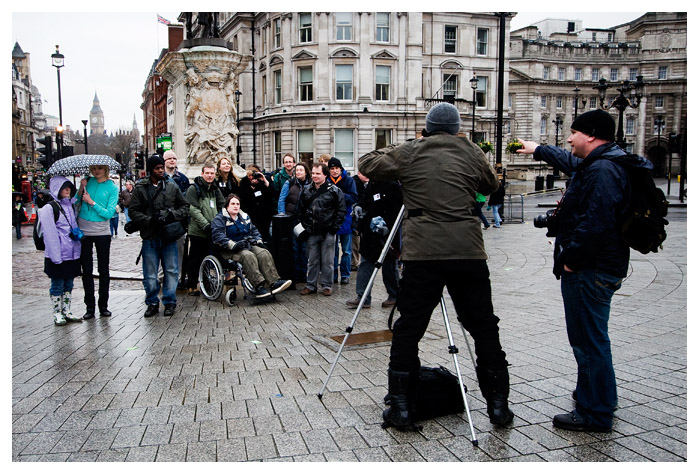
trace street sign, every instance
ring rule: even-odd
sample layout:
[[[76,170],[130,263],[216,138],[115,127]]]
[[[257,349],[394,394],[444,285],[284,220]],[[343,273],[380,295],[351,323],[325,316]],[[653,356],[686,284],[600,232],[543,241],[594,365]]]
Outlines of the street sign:
[[[171,134],[166,136],[160,136],[156,138],[156,147],[158,148],[162,148],[163,151],[171,150],[172,148],[172,138]]]

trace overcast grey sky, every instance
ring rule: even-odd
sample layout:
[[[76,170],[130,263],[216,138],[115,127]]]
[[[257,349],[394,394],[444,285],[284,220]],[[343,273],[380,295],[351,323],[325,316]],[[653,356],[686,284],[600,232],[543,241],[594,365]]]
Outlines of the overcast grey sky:
[[[135,114],[139,130],[143,131],[143,116],[140,108],[142,91],[149,70],[162,48],[167,47],[167,27],[157,22],[157,13],[175,23],[178,13],[158,11],[154,8],[151,12],[113,13],[104,12],[90,13],[73,12],[57,13],[12,13],[12,37],[6,51],[10,51],[16,40],[25,52],[31,53],[32,80],[44,99],[44,113],[59,117],[56,69],[51,66],[51,56],[55,51],[55,44],[60,45],[60,52],[65,55],[65,67],[61,69],[61,93],[64,124],[69,125],[75,130],[83,130],[81,120],[88,119],[94,96],[96,92],[105,117],[105,127],[108,133],[121,128],[130,128]],[[512,21],[512,28],[519,28],[545,18],[582,19],[584,27],[609,27],[637,18],[641,13],[544,12],[520,12]],[[455,11],[464,7],[466,3],[437,5],[441,11]],[[401,9],[400,5],[381,2],[382,8],[394,7],[394,11]],[[294,12],[310,6],[293,2]],[[271,10],[276,6],[289,9],[290,5],[264,4]],[[370,9],[356,8],[356,10],[372,11],[371,5],[361,5]],[[538,2],[538,8],[546,7],[547,3]],[[173,3],[161,3],[173,9]],[[327,10],[322,6],[318,5],[316,10]],[[220,4],[219,10],[225,8],[227,4]]]

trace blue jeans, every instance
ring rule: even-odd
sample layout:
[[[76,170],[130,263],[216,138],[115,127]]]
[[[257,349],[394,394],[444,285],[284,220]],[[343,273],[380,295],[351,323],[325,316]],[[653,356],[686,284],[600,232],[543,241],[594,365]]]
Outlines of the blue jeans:
[[[110,218],[110,231],[112,235],[118,235],[118,230],[119,218],[118,214]]]
[[[162,298],[163,304],[176,304],[176,291],[178,283],[179,270],[178,265],[178,254],[177,241],[162,245],[159,239],[145,239],[142,243],[142,261],[143,283],[146,294],[145,304],[150,305],[155,305],[159,304],[159,300],[158,296],[160,289],[160,284],[158,281],[158,276],[159,264],[162,264],[164,272],[163,283],[163,293]]]
[[[337,235],[337,239],[335,245],[334,270],[333,274],[335,283],[338,279],[337,273],[339,256],[338,240],[342,249],[342,256],[340,259],[340,276],[349,278],[351,271],[352,247],[352,233],[342,234]]]
[[[503,206],[500,204],[496,204],[498,205],[491,205],[494,218],[495,227],[500,227],[502,220],[499,213],[499,209]]]
[[[396,300],[398,293],[398,265],[397,258],[389,252],[388,252],[382,265],[382,278],[387,292],[390,299]],[[361,261],[357,271],[356,286],[356,291],[358,298],[361,298],[374,270],[376,261],[368,259],[364,256],[361,256]],[[365,303],[371,303],[371,289],[369,289]]]
[[[17,224],[15,227],[16,233],[16,237],[17,239],[21,239],[21,224]]]
[[[60,296],[67,292],[72,292],[74,285],[74,278],[67,279],[51,278],[51,283],[49,292],[51,296]]]
[[[484,215],[482,209],[485,203],[486,202],[476,202],[476,206],[475,210],[477,215],[481,220],[483,223],[485,228],[491,227],[490,226],[488,222],[488,221]]]
[[[131,221],[130,216],[129,218],[128,208],[124,208],[125,219],[125,223],[127,223]]]
[[[608,332],[608,323],[612,296],[621,286],[622,278],[589,269],[576,272],[563,272],[561,278],[561,290],[564,304],[568,338],[578,366],[578,373],[576,391],[576,411],[586,423],[608,428],[612,425],[613,413],[617,405],[616,381],[613,366],[611,348]]]

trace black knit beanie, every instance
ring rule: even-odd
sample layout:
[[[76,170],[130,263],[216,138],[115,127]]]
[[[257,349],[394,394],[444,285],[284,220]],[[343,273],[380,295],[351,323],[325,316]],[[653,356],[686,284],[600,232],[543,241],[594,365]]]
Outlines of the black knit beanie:
[[[158,164],[164,165],[164,160],[157,154],[155,154],[148,158],[146,166],[149,175]]]
[[[602,140],[613,142],[615,139],[615,123],[610,114],[600,109],[596,109],[580,115],[571,123],[571,129]]]

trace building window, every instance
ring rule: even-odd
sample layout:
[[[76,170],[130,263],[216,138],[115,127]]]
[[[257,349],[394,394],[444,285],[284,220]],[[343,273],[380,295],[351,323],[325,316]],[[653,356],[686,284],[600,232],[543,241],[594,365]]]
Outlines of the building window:
[[[662,96],[655,96],[655,107],[658,108],[663,108],[664,106],[664,97]]]
[[[442,88],[443,92],[443,99],[448,100],[454,100],[457,90],[457,76],[454,74],[443,74],[443,84]]]
[[[352,80],[353,70],[353,65],[336,65],[336,100],[352,100],[353,96],[352,92],[353,86]]]
[[[508,108],[511,109],[513,108],[513,94],[509,94],[508,97]]]
[[[565,79],[565,68],[559,67],[558,70],[558,80],[560,81],[564,81]]]
[[[273,21],[273,47],[276,49],[281,47],[281,20],[282,19],[278,18],[274,20]]]
[[[389,101],[389,89],[391,68],[388,66],[381,66],[377,65],[375,72],[375,100],[380,101]]]
[[[543,95],[542,95],[540,99],[540,104],[541,108],[546,108],[547,106],[547,96]]]
[[[392,138],[391,140],[392,133],[391,129],[375,129],[375,150],[377,150],[386,147],[392,143]]]
[[[234,51],[239,51],[238,36],[239,35],[234,35],[233,38],[233,47]]]
[[[281,79],[281,71],[279,70],[273,72],[274,80],[274,104],[280,105],[281,103],[282,82]]]
[[[663,80],[667,79],[667,66],[659,66],[658,69],[658,73],[657,78],[661,80]]]
[[[546,117],[542,117],[541,119],[540,126],[540,134],[542,135],[546,135],[547,133],[547,119]]]
[[[335,150],[333,155],[340,160],[344,169],[354,168],[354,129],[336,129],[334,134],[335,138],[334,145]]]
[[[444,49],[445,53],[456,53],[456,45],[457,27],[453,26],[445,25],[445,32]]]
[[[268,28],[263,28],[261,32],[261,56],[265,56],[267,52],[267,43],[268,39],[267,36],[268,32]]]
[[[636,80],[638,73],[638,69],[636,68],[630,68],[629,71],[629,80],[632,81],[636,81]]]
[[[299,73],[299,98],[300,102],[308,102],[313,100],[313,72],[312,67],[308,66],[309,67],[301,67],[298,69]]]
[[[599,81],[600,75],[600,73],[599,68],[593,68],[591,73],[591,77],[592,81]]]
[[[544,66],[543,69],[543,79],[546,80],[550,79],[550,67],[548,66]]]
[[[311,163],[313,159],[313,151],[314,147],[313,136],[313,130],[297,130],[297,154],[298,160],[307,163]]]
[[[278,131],[273,133],[273,139],[274,159],[275,167],[282,166],[282,145],[281,132]]]
[[[477,49],[476,54],[479,55],[483,55],[483,56],[487,55],[488,47],[488,29],[482,28],[477,28]]]
[[[634,117],[628,117],[626,120],[626,126],[625,133],[628,135],[634,135],[635,133],[635,124],[636,122]]]
[[[618,68],[611,68],[610,71],[610,81],[617,81],[618,79]]]
[[[627,142],[625,151],[629,154],[635,153],[634,152],[634,144],[632,143],[628,143]]]
[[[312,17],[311,13],[299,13],[299,23],[300,43],[308,43],[312,41]]]
[[[472,138],[472,142],[476,144],[487,141],[486,140],[486,136],[485,132],[479,132],[475,131]]]
[[[336,24],[336,41],[352,41],[352,13],[348,12],[340,12],[335,14]]]
[[[477,82],[476,97],[476,103],[477,107],[487,107],[487,77],[483,76],[477,76],[478,84]]]
[[[582,69],[580,68],[575,68],[575,81],[581,81],[582,77]]]
[[[383,13],[376,13],[376,42],[389,42],[389,25],[390,16],[388,12]]]
[[[597,107],[597,97],[593,96],[591,96],[589,100],[589,108],[592,109],[596,109]]]
[[[559,109],[561,109],[563,105],[563,96],[557,96],[556,99],[556,107]]]
[[[506,134],[509,135],[511,134],[511,121],[504,121],[505,131]]]
[[[592,41],[595,42],[597,41],[597,34],[596,32],[592,32]]]
[[[262,104],[264,108],[267,104],[267,79],[266,75],[263,75],[261,79],[262,99]]]

